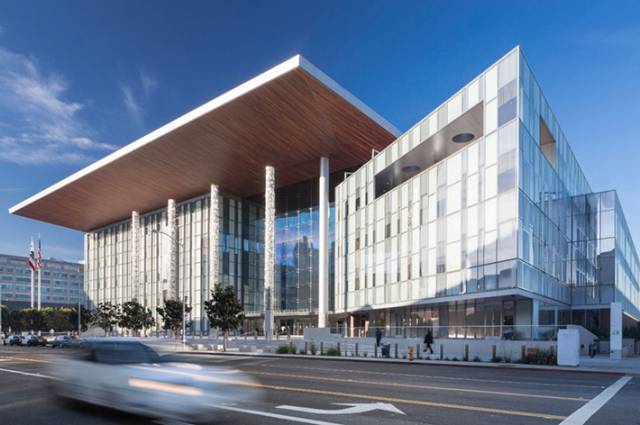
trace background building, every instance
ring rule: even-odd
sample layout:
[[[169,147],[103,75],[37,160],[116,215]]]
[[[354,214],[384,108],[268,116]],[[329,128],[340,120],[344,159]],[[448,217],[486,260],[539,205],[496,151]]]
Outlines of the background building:
[[[82,264],[50,259],[43,259],[41,287],[42,293],[42,306],[49,307],[55,307],[64,306],[77,307],[79,296],[83,297],[84,269]],[[23,308],[30,307],[31,293],[31,270],[28,264],[28,257],[0,254],[0,283],[2,287],[1,303],[11,308]],[[37,305],[37,271],[34,286],[34,305]]]

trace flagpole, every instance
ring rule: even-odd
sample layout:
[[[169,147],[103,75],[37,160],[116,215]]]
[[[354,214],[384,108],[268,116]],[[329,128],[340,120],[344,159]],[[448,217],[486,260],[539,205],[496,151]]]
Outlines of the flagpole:
[[[38,291],[37,296],[38,294],[37,303],[37,309],[40,310],[41,308],[41,278],[42,271],[41,246],[40,234],[39,236],[38,257],[37,261],[38,267]]]
[[[30,265],[31,277],[31,301],[30,305],[32,310],[34,307],[34,267]],[[33,260],[34,249],[33,244],[33,238],[31,238],[30,253],[30,261]]]

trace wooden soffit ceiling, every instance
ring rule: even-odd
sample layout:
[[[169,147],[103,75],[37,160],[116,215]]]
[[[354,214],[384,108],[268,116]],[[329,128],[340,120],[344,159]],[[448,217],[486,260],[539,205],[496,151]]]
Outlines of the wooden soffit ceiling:
[[[132,211],[143,213],[165,206],[168,199],[183,200],[208,192],[212,183],[218,184],[223,192],[244,197],[264,192],[264,169],[268,164],[275,167],[277,188],[317,177],[319,173],[319,157],[329,156],[331,172],[360,165],[370,159],[372,149],[381,150],[398,136],[397,130],[301,57],[296,56],[106,157],[11,208],[10,213],[82,231],[88,231],[129,217]]]

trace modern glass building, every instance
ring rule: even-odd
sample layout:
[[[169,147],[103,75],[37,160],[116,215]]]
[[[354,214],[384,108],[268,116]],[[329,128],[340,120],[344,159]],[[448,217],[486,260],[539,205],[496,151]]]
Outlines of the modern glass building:
[[[478,337],[503,334],[505,326],[526,334],[539,325],[579,324],[598,333],[608,333],[610,302],[621,302],[628,326],[640,320],[637,255],[615,191],[594,194],[519,47],[514,49],[398,138],[336,188],[336,247],[335,312],[344,312],[352,327],[384,326],[402,333],[406,327],[427,326],[441,328],[439,334],[451,337]]]
[[[68,306],[72,307],[78,305],[78,298],[83,296],[83,287],[84,277],[82,264],[50,259],[43,259],[41,286],[42,306],[49,307]],[[0,280],[1,288],[0,303],[14,309],[30,307],[31,299],[31,270],[28,264],[28,257],[0,254]],[[34,294],[37,294],[37,276],[34,285]]]
[[[192,306],[193,333],[209,333],[203,305],[214,285],[232,285],[247,312],[247,332],[271,322],[297,333],[305,326],[334,326],[353,329],[384,326],[392,333],[416,333],[419,326],[437,327],[441,336],[472,338],[504,334],[505,327],[521,325],[519,332],[534,332],[535,326],[576,323],[598,332],[608,329],[611,302],[622,303],[627,324],[639,320],[638,259],[616,192],[593,193],[519,48],[514,49],[403,134],[306,60],[296,56],[186,114],[13,207],[10,212],[85,232],[85,286],[90,304],[137,299],[154,310],[167,298],[186,298]]]

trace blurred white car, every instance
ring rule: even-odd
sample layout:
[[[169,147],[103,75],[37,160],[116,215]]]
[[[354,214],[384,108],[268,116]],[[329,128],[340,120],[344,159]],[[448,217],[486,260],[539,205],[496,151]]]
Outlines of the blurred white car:
[[[209,367],[196,364],[176,362],[166,362],[152,349],[137,341],[117,341],[108,340],[87,342],[81,352],[76,356],[63,359],[51,365],[50,373],[60,379],[53,382],[57,394],[64,397],[146,416],[194,422],[210,421],[218,405],[259,400],[260,395],[257,383],[254,379],[238,371],[216,367]]]

